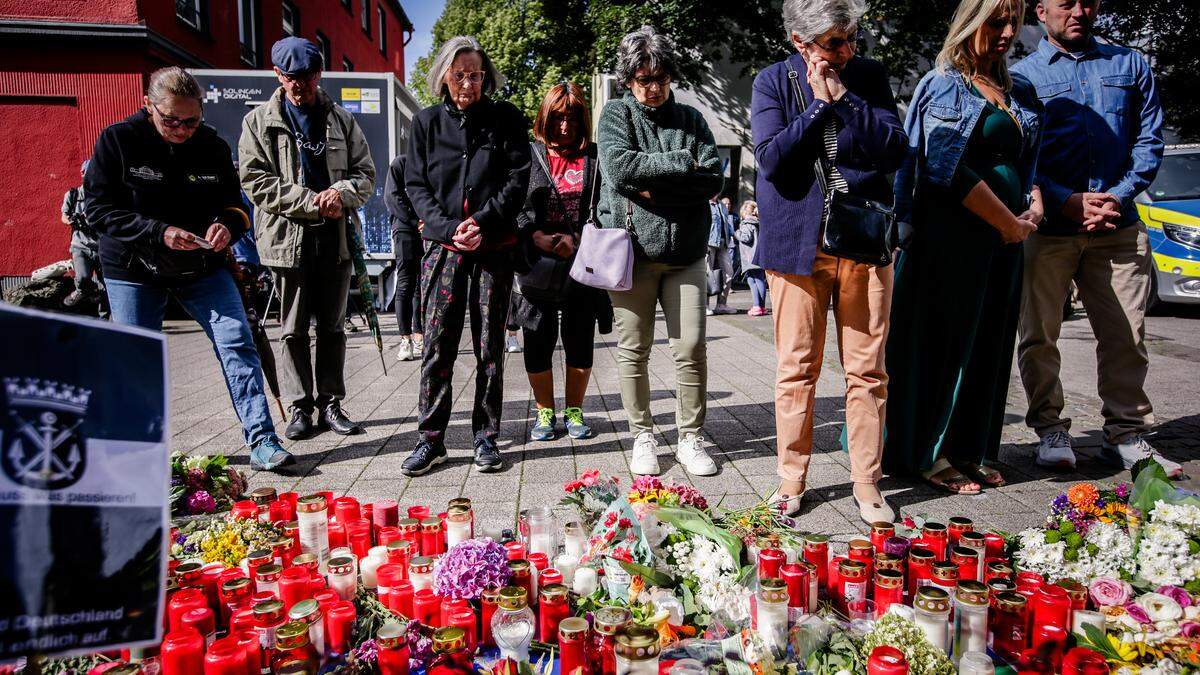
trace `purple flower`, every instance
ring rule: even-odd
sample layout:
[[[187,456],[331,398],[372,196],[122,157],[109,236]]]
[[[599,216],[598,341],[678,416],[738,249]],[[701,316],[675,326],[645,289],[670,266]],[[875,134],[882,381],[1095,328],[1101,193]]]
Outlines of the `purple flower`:
[[[1133,602],[1128,602],[1125,606],[1126,611],[1133,619],[1143,624],[1149,624],[1153,622],[1145,609]]]
[[[1130,491],[1129,485],[1126,483],[1118,483],[1115,488],[1115,492],[1118,497],[1122,499],[1126,499],[1129,495]]]
[[[377,661],[378,653],[378,644],[374,639],[370,639],[363,642],[352,650],[352,655],[355,660],[359,660],[373,664]]]
[[[1189,593],[1184,589],[1177,586],[1169,585],[1165,585],[1159,587],[1155,592],[1166,596],[1178,603],[1181,608],[1187,608],[1193,604]]]
[[[182,545],[185,543],[187,538],[185,534],[180,533],[175,536],[175,543]]]
[[[1072,509],[1069,499],[1065,493],[1057,496],[1052,502],[1052,509],[1055,514],[1062,514]]]
[[[1200,637],[1200,623],[1192,621],[1185,621],[1180,624],[1181,633],[1184,637],[1193,638]]]
[[[434,589],[440,596],[458,599],[478,599],[485,589],[507,586],[510,575],[506,550],[503,546],[489,539],[470,539],[455,545],[439,560],[434,570]]]
[[[211,513],[216,507],[215,499],[205,490],[199,490],[188,496],[188,506],[190,514],[204,514]]]
[[[416,621],[410,621],[407,627],[407,637],[410,659],[410,670],[415,671],[428,665],[433,656],[432,647],[432,640],[420,630],[421,625]]]

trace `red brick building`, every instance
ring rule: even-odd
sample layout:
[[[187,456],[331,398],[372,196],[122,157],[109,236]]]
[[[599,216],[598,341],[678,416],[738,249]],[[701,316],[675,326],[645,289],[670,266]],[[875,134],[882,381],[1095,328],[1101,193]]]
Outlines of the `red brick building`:
[[[63,192],[80,182],[79,165],[90,155],[96,136],[106,125],[130,115],[140,104],[147,74],[171,64],[194,68],[257,69],[270,68],[269,46],[288,33],[316,41],[326,56],[326,70],[391,71],[403,82],[405,69],[403,49],[413,30],[399,0],[0,0],[0,135],[9,147],[0,186],[0,277],[25,276],[38,267],[68,257],[69,228],[60,223],[59,213]]]

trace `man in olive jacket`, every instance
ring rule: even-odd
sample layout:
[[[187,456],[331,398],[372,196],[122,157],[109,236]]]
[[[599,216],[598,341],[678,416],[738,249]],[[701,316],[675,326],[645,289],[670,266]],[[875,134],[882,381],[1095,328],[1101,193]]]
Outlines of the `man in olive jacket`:
[[[283,395],[290,404],[290,422],[284,434],[290,439],[305,438],[313,432],[313,410],[319,414],[317,424],[343,435],[363,432],[361,427],[346,417],[339,403],[344,396],[345,316],[353,264],[347,229],[361,227],[356,210],[371,196],[376,175],[366,139],[351,113],[336,105],[319,86],[322,62],[318,47],[304,38],[287,37],[272,46],[272,59],[280,85],[268,102],[246,115],[238,147],[241,186],[253,205],[257,246],[262,263],[273,271],[281,301]],[[310,359],[309,322],[316,322],[315,371]]]

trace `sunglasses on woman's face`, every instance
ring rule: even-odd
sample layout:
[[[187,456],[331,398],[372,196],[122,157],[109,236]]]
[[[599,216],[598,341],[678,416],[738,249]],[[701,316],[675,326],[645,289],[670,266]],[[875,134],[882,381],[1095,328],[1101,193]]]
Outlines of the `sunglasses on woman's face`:
[[[666,86],[671,80],[670,74],[663,74],[648,76],[635,76],[633,79],[640,87],[647,88],[653,85],[658,85],[660,88]]]
[[[485,71],[452,71],[450,74],[455,83],[461,84],[466,80],[473,84],[477,85],[483,82],[485,75]]]
[[[856,48],[858,40],[858,34],[857,31],[848,35],[844,38],[837,37],[831,38],[823,43],[815,39],[812,42],[825,51],[830,52],[835,52],[846,46],[852,48]]]
[[[184,127],[191,129],[197,128],[203,121],[203,117],[195,117],[181,118],[164,114],[156,105],[152,103],[152,107],[159,116],[162,122],[163,126],[173,129]]]

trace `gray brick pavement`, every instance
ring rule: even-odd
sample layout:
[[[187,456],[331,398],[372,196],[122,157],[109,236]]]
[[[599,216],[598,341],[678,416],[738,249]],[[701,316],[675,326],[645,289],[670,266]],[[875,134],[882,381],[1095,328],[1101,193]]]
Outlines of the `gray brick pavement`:
[[[251,475],[251,486],[268,485],[302,492],[323,489],[371,500],[392,496],[404,503],[442,504],[459,494],[473,498],[483,525],[510,526],[521,508],[558,502],[562,484],[587,468],[598,468],[628,480],[629,440],[617,386],[615,335],[597,336],[594,377],[584,407],[597,436],[588,440],[527,441],[533,403],[519,354],[510,355],[506,365],[501,449],[507,470],[491,475],[477,473],[470,464],[470,416],[474,371],[470,348],[463,348],[454,377],[455,411],[446,437],[451,459],[424,477],[409,479],[400,473],[400,464],[416,440],[418,364],[394,361],[395,333],[389,316],[384,318],[389,375],[383,375],[370,335],[364,330],[349,336],[346,410],[366,427],[366,434],[344,438],[328,433],[288,446],[300,461],[285,475],[259,473]],[[773,393],[774,361],[770,319],[741,315],[709,318],[709,407],[705,430],[723,470],[716,478],[691,477],[674,461],[674,370],[661,321],[651,359],[652,409],[666,476],[693,484],[730,509],[752,505],[775,488]],[[1013,371],[1000,465],[1010,485],[972,497],[950,496],[923,485],[886,477],[882,487],[893,505],[905,513],[941,516],[964,514],[995,527],[1011,531],[1036,524],[1045,514],[1048,501],[1072,479],[1117,480],[1123,476],[1095,461],[1102,421],[1095,391],[1094,343],[1086,319],[1067,321],[1062,337],[1064,383],[1081,460],[1078,476],[1062,476],[1039,470],[1032,461],[1037,437],[1023,425],[1024,395]],[[247,470],[248,457],[214,357],[203,333],[188,321],[168,325],[172,381],[171,422],[174,449],[195,452],[224,452]],[[1195,312],[1148,320],[1151,371],[1148,385],[1159,422],[1154,442],[1169,457],[1185,463],[1190,474],[1200,476],[1200,419],[1196,403],[1200,388],[1200,335]],[[809,505],[800,525],[846,540],[864,530],[852,498],[847,459],[838,443],[843,423],[844,377],[831,331],[818,391]],[[732,304],[748,306],[748,293],[735,291]],[[562,369],[561,352],[556,355],[556,371]]]

